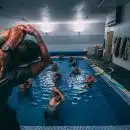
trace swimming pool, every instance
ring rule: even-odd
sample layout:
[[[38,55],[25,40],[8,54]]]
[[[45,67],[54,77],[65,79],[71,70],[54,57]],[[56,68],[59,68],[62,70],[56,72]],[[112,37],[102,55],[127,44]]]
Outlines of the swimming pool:
[[[93,69],[89,66],[87,62],[81,58],[77,57],[77,59],[79,63],[79,67],[80,67],[82,71],[82,75],[75,78],[68,78],[68,74],[70,71],[70,67],[68,62],[68,58],[67,57],[62,60],[63,61],[58,61],[58,59],[54,58],[54,60],[59,66],[59,70],[62,75],[62,79],[60,82],[60,87],[59,85],[60,90],[64,93],[65,97],[65,100],[63,104],[61,104],[60,109],[60,118],[58,122],[59,124],[57,125],[66,126],[115,126],[130,125],[130,107],[113,89],[101,76],[97,76],[96,78],[97,82],[86,92],[82,91],[84,77],[87,73],[91,73],[94,74],[94,73]],[[15,87],[9,100],[9,105],[15,109],[16,110],[18,119],[20,123],[20,125],[25,126],[43,126],[45,121],[44,120],[44,111],[48,103],[50,96],[51,92],[50,91],[53,86],[54,88],[54,84],[52,80],[53,74],[50,70],[49,72],[49,66],[47,69],[42,72],[33,80],[33,84],[32,89],[34,102],[30,102],[26,100],[19,102],[18,97],[18,93],[19,89]]]

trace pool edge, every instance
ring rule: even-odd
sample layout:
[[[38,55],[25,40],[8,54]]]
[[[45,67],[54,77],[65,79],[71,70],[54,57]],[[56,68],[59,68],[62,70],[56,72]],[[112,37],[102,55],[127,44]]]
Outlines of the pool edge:
[[[122,126],[21,126],[21,130],[129,130],[130,129],[130,125],[126,125]]]

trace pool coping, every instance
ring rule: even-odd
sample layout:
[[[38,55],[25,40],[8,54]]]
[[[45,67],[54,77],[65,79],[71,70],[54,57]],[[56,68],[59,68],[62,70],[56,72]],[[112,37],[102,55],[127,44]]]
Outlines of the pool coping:
[[[103,78],[106,83],[114,89],[116,93],[120,95],[125,102],[129,105],[130,105],[130,91],[127,90],[124,86],[120,84],[109,75],[104,72],[102,72],[104,73],[98,76],[101,76]],[[92,67],[94,66],[92,66],[87,62],[89,66],[93,69],[94,72],[96,72],[94,68]],[[98,68],[100,68],[102,70],[99,66]]]
[[[126,125],[122,126],[21,126],[21,130],[129,130],[130,129],[130,125]]]
[[[130,91],[129,91],[122,85],[118,83],[118,82],[111,78],[112,77],[105,73],[102,75],[101,76],[109,85],[110,86],[117,92],[128,105],[130,105]]]
[[[111,77],[110,75],[106,74],[104,70],[99,67],[97,67],[104,71],[103,74],[99,75],[100,76],[101,76],[108,85],[113,88],[118,95],[120,95],[123,100],[129,105],[130,105],[130,91],[128,90],[122,85],[112,78]],[[94,68],[94,67],[89,64],[89,61],[87,62],[90,67],[91,67],[94,72],[96,72]]]

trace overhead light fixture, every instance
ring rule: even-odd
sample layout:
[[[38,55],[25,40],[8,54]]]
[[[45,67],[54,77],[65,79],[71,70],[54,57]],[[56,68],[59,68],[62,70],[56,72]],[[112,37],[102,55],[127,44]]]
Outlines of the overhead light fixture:
[[[81,20],[78,20],[74,22],[73,25],[73,30],[76,32],[83,32],[85,29],[85,21]]]
[[[43,22],[41,26],[42,27],[42,31],[45,33],[53,32],[52,31],[53,29],[53,25],[49,22]]]
[[[47,33],[53,32],[52,31],[54,26],[52,22],[50,21],[49,17],[43,17],[42,23],[40,24],[41,30],[42,32]]]

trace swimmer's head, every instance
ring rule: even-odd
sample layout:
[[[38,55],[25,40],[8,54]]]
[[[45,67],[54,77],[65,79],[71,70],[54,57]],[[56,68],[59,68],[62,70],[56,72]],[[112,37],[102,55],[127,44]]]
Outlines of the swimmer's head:
[[[57,87],[59,84],[59,82],[62,76],[60,73],[56,73],[54,76],[53,81]]]
[[[55,73],[54,77],[57,79],[60,79],[62,75],[59,73]]]
[[[72,61],[71,65],[72,67],[76,67],[77,65],[77,61],[75,60],[73,61]]]
[[[16,61],[20,61],[19,62],[21,61],[22,63],[26,63],[36,60],[40,55],[40,49],[36,42],[32,40],[23,40],[18,47],[13,53],[13,54],[15,57]]]
[[[86,56],[88,56],[88,51],[85,51],[84,54]]]
[[[59,55],[59,61],[61,61],[63,59],[64,55],[60,54],[62,55]]]
[[[73,72],[74,76],[75,75],[81,74],[81,72],[79,68],[75,68]]]
[[[20,88],[21,92],[24,92],[27,88],[31,87],[32,83],[31,80],[27,81],[29,80],[25,81],[22,85],[21,83]]]
[[[58,65],[55,63],[53,63],[51,69],[53,71],[58,71]]]
[[[69,60],[69,62],[73,62],[73,61],[75,58],[74,57],[70,57]]]
[[[58,94],[56,97],[55,95],[55,100],[56,102],[60,102],[62,100],[60,96]]]

